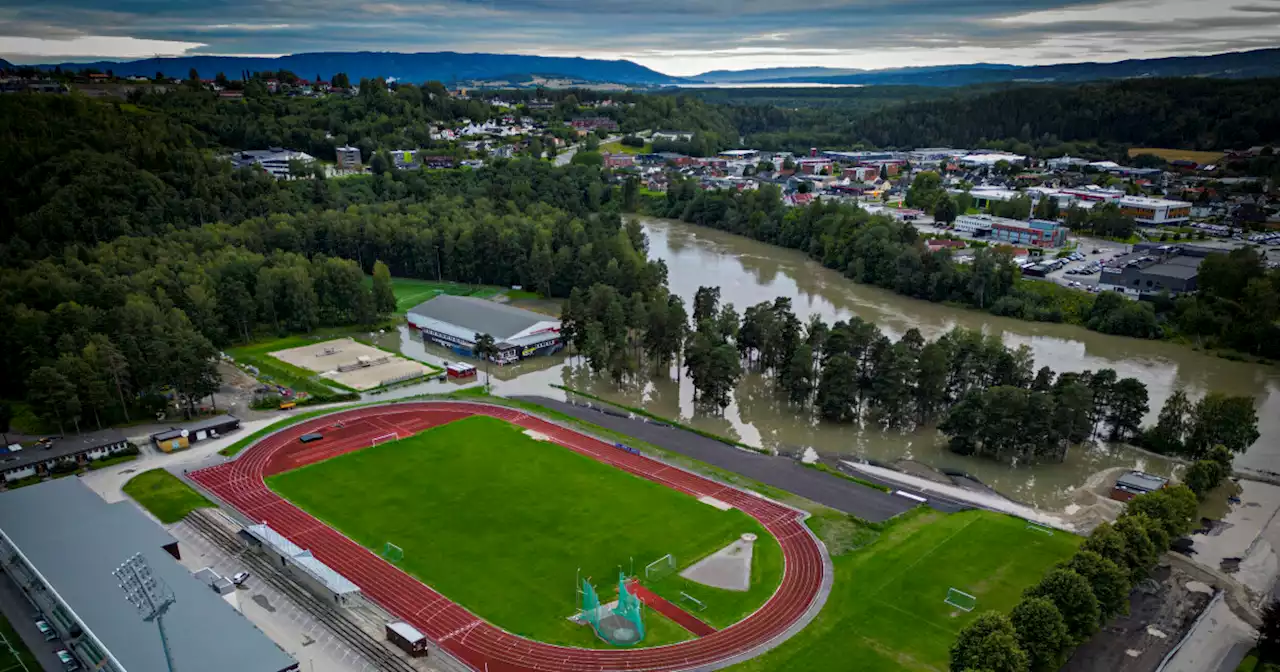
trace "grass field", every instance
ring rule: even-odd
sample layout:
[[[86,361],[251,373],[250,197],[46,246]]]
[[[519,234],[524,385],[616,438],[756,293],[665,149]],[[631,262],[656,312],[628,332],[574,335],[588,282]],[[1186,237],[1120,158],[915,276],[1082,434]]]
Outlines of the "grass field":
[[[879,532],[853,524],[842,516],[816,517],[810,523],[831,547],[836,576],[831,596],[815,622],[772,652],[731,669],[758,672],[849,669],[852,660],[860,672],[900,671],[935,672],[948,669],[949,649],[959,630],[981,612],[994,609],[1006,612],[1017,603],[1023,590],[1038,581],[1050,566],[1069,557],[1082,539],[1059,531],[1051,536],[1026,529],[1024,520],[979,510],[948,515],[921,509]],[[951,586],[978,597],[973,612],[960,611],[943,602]]]
[[[0,615],[0,672],[19,672],[23,670],[30,672],[38,672],[43,668],[31,653],[9,622]]]
[[[1224,156],[1223,152],[1203,151],[1161,148],[1129,148],[1128,153],[1129,158],[1144,154],[1149,154],[1157,156],[1167,161],[1182,160],[1190,160],[1200,164],[1212,164],[1217,162]]]
[[[182,481],[163,469],[157,468],[133,476],[123,487],[124,492],[159,519],[163,523],[172,523],[181,520],[190,512],[199,508],[212,508],[214,504]]]
[[[642,147],[636,147],[624,145],[619,141],[615,142],[600,145],[599,151],[615,154],[642,154],[653,153],[652,144],[647,143]]]
[[[269,487],[372,550],[381,551],[388,540],[405,550],[400,566],[489,621],[512,632],[543,641],[578,646],[604,646],[589,630],[564,620],[576,611],[575,576],[592,577],[604,601],[613,599],[618,570],[641,572],[645,564],[670,552],[684,565],[719,549],[745,531],[765,535],[755,521],[738,511],[720,511],[658,484],[630,475],[553,444],[533,440],[516,426],[488,417],[471,417],[409,437],[268,478]],[[735,604],[716,600],[718,616],[754,610],[778,584],[781,561],[761,551],[759,587]],[[646,646],[683,640],[684,632],[650,611]],[[777,546],[770,538],[760,547]]]
[[[392,278],[392,285],[397,305],[396,310],[397,314],[403,314],[415,306],[439,294],[445,294],[486,298],[503,292],[503,288],[494,286],[476,285],[448,282],[438,282],[409,278]],[[366,282],[371,286],[372,278],[366,277]]]

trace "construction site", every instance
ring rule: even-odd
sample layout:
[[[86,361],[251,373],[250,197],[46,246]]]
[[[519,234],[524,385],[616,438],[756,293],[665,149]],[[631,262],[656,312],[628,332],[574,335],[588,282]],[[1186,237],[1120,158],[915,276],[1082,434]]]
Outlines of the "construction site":
[[[437,373],[436,369],[427,365],[356,341],[350,338],[342,338],[271,352],[271,356],[284,362],[319,374],[324,377],[356,390],[363,391],[412,380]]]

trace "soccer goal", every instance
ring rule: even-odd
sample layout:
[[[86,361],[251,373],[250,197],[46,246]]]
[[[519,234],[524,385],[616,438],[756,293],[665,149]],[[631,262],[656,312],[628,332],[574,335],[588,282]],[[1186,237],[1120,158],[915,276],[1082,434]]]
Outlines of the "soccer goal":
[[[700,612],[705,610],[707,605],[703,602],[685,592],[681,591],[680,594],[681,599],[680,601],[682,605],[693,611]]]
[[[967,612],[972,611],[976,606],[977,598],[972,595],[954,588],[949,588],[945,601],[945,603]]]
[[[376,437],[372,439],[371,447],[376,446],[381,443],[398,440],[399,438],[398,434],[394,433],[390,433]]]
[[[1025,529],[1044,534],[1051,537],[1054,533],[1053,529],[1047,526],[1028,521]]]
[[[394,563],[402,561],[404,557],[403,549],[390,542],[386,542],[383,550],[382,557],[390,562]]]
[[[645,566],[645,579],[651,581],[660,579],[674,572],[676,568],[676,562],[674,556],[670,554],[667,554]]]

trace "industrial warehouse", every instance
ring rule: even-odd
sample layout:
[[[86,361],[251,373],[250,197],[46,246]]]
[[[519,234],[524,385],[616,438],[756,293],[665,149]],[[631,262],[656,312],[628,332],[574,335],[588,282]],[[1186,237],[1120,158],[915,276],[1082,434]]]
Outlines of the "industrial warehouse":
[[[492,336],[498,353],[493,359],[496,363],[504,364],[539,355],[553,354],[563,347],[560,332],[561,322],[557,319],[531,311],[482,299],[447,295],[439,295],[409,310],[407,316],[409,323],[420,331],[424,339],[468,356],[472,355],[476,341],[483,333]]]

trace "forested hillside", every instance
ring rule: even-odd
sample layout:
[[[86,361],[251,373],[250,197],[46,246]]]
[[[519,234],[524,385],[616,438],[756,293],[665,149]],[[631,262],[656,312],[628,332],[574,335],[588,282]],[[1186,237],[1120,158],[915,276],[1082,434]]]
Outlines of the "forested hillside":
[[[190,405],[218,385],[212,357],[222,345],[249,340],[258,332],[308,331],[322,325],[372,324],[386,308],[375,305],[363,279],[380,260],[399,275],[497,285],[523,284],[551,296],[567,296],[572,289],[605,282],[627,296],[665,291],[665,269],[644,259],[645,243],[637,225],[625,226],[617,214],[603,214],[613,195],[597,169],[575,166],[558,169],[543,161],[502,162],[484,170],[389,172],[380,176],[280,181],[247,169],[235,171],[213,156],[223,150],[212,137],[155,109],[86,101],[77,97],[9,96],[0,99],[5,178],[25,187],[6,191],[3,226],[4,263],[0,281],[0,395],[27,399],[51,423],[110,422],[155,405],[160,391],[171,390]]]

